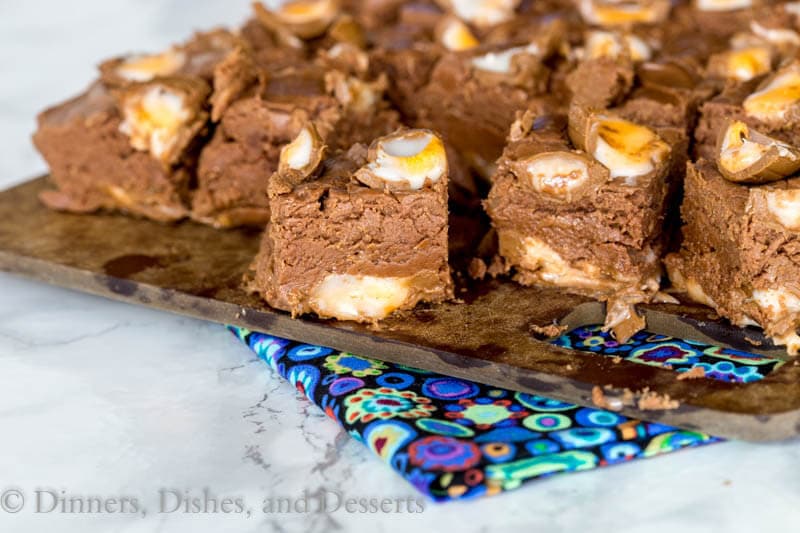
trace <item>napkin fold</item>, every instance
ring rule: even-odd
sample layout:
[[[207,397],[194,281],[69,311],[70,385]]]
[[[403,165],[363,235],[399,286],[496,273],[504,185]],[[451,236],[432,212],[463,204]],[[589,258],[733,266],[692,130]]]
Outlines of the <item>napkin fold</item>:
[[[318,346],[305,344],[231,326],[231,331],[267,364],[422,493],[439,502],[498,494],[533,480],[561,473],[589,470],[721,441],[706,434],[633,419],[613,412],[566,403],[543,396],[517,392]],[[593,328],[579,328],[555,341],[559,345],[582,349],[586,341],[599,352],[598,345],[616,342]],[[638,353],[636,348],[673,350],[676,339],[644,333],[626,343],[625,354]],[[662,353],[660,365],[671,359]],[[676,358],[682,353],[672,350]]]

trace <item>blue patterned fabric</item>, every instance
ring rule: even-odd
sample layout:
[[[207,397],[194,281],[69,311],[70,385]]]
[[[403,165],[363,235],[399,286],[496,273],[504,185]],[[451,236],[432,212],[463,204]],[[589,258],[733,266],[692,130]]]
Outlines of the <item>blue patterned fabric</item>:
[[[670,368],[678,372],[686,372],[697,367],[702,368],[707,378],[731,382],[744,383],[758,381],[784,364],[784,361],[763,355],[709,345],[704,343],[641,331],[637,333],[626,343],[620,343],[613,339],[610,333],[601,331],[601,325],[576,328],[555,340],[554,344],[567,348],[619,357],[634,362],[654,366]]]
[[[700,433],[632,419],[612,412],[565,403],[545,397],[502,389],[417,369],[236,328],[230,329],[276,372],[287,380],[354,437],[363,443],[418,490],[436,501],[471,498],[495,494],[516,488],[529,481],[556,474],[597,468],[715,442],[719,439]],[[563,346],[568,340],[563,336],[559,341]]]

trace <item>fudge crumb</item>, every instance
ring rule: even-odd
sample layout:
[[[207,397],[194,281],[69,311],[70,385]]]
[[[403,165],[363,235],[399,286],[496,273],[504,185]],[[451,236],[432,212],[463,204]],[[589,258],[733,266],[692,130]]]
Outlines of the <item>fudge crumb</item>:
[[[610,398],[605,395],[602,388],[595,386],[592,389],[592,401],[594,405],[602,409],[613,411],[618,411],[622,409],[624,403],[618,398]]]
[[[550,324],[543,326],[533,324],[529,326],[529,331],[538,338],[552,338],[559,337],[567,329],[567,325]]]
[[[703,367],[696,366],[685,372],[680,373],[677,378],[678,381],[697,379],[701,378],[705,378],[705,371]]]
[[[644,317],[637,314],[635,310],[631,310],[629,317],[623,320],[618,324],[612,328],[612,334],[615,340],[621,344],[625,343],[638,332],[642,330],[646,327],[646,321]]]
[[[744,340],[750,344],[757,347],[762,346],[763,342],[759,340],[753,339],[749,337],[745,336]]]
[[[487,264],[480,258],[476,257],[472,258],[469,264],[467,273],[472,279],[477,280],[483,280],[487,273]]]
[[[662,395],[646,387],[641,391],[637,406],[641,410],[671,410],[676,409],[680,406],[680,402],[672,399],[666,394]]]
[[[620,356],[613,356],[611,359],[614,364],[618,364],[622,362],[623,358]]]
[[[635,396],[633,392],[629,388],[625,388],[623,392],[622,401],[624,405],[634,405],[634,400]]]
[[[608,408],[607,400],[603,391],[600,387],[595,385],[592,389],[592,401],[594,405],[600,408]]]

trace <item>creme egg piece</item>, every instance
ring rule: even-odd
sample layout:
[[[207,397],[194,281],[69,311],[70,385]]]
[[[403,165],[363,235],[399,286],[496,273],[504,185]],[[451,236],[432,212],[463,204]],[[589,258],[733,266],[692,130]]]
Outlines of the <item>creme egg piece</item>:
[[[605,278],[600,268],[592,264],[583,264],[579,266],[573,266],[546,242],[532,236],[526,236],[519,238],[501,232],[498,236],[500,253],[506,257],[511,249],[518,258],[518,266],[534,273],[537,279],[546,284],[558,287],[587,289],[603,291],[613,290],[619,287],[621,280]]]
[[[724,135],[720,148],[720,164],[724,166],[726,170],[732,173],[740,172],[750,167],[759,161],[765,154],[770,149],[770,145],[753,142],[748,139],[749,131],[748,127],[743,122],[738,121],[731,123]]]
[[[287,24],[299,25],[321,21],[332,21],[338,13],[338,8],[337,3],[333,0],[268,0],[266,6],[273,11],[277,17]]]
[[[694,301],[713,308],[717,307],[716,303],[705,291],[699,283],[694,278],[690,278],[685,281],[685,288],[689,297]]]
[[[530,185],[536,192],[550,197],[569,201],[589,182],[589,163],[586,156],[571,152],[544,152],[518,162],[516,173],[528,180]]]
[[[146,89],[143,94],[128,98],[122,107],[124,120],[120,125],[120,131],[128,135],[132,146],[137,150],[148,151],[156,158],[162,160],[168,159],[171,151],[177,143],[179,131],[190,120],[191,115],[185,104],[183,95],[164,86],[158,85]]]
[[[800,46],[800,35],[793,30],[786,28],[767,28],[756,21],[751,21],[750,28],[755,35],[773,44],[781,46],[781,45]]]
[[[787,354],[793,356],[797,356],[800,352],[800,336],[794,330],[784,335],[776,335],[772,337],[773,343],[776,345],[781,345],[786,346]]]
[[[595,159],[609,169],[611,178],[623,177],[633,178],[647,174],[652,171],[670,155],[670,148],[657,134],[648,128],[625,120],[611,117],[599,116],[597,121],[593,124],[590,134],[595,140],[592,154]]]
[[[783,227],[795,231],[800,230],[800,189],[790,189],[786,190],[772,190],[767,193],[767,209]]]
[[[639,37],[631,34],[627,34],[623,36],[626,43],[631,59],[635,62],[649,61],[652,57],[652,50],[649,44]]]
[[[496,52],[490,52],[484,55],[476,57],[472,59],[472,64],[476,69],[488,72],[500,74],[511,74],[513,59],[516,55],[522,54],[539,55],[540,53],[539,47],[535,44],[531,44],[526,46],[513,47],[508,49]]]
[[[624,47],[618,34],[606,31],[597,30],[589,32],[585,40],[585,59],[610,58],[617,58],[623,53]]]
[[[747,81],[770,71],[772,63],[772,54],[770,49],[766,47],[751,47],[730,51],[727,55],[727,74],[729,78],[741,81]]]
[[[360,275],[329,274],[311,291],[311,305],[319,315],[344,320],[361,320],[372,321],[384,318],[402,306],[409,298],[411,281],[408,277],[384,277]]]
[[[454,14],[463,20],[481,27],[493,26],[511,20],[521,0],[445,0],[443,3],[452,10]]]
[[[445,48],[451,51],[463,51],[472,49],[478,46],[479,42],[470,30],[468,26],[461,21],[455,18],[446,18],[443,22],[439,29],[439,41]]]
[[[643,40],[637,36],[630,34],[621,35],[610,31],[595,30],[588,33],[585,41],[584,56],[587,59],[608,58],[614,59],[619,58],[625,51],[633,62],[648,61],[652,56],[652,51],[649,45]]]
[[[122,61],[116,69],[116,73],[125,80],[133,82],[145,82],[160,76],[167,76],[173,74],[182,68],[186,61],[186,57],[185,53],[174,48],[172,48],[158,54],[138,55],[129,57]]]
[[[753,0],[695,0],[694,5],[695,8],[701,11],[709,11],[713,12],[718,11],[730,11],[749,8],[753,6]]]
[[[383,95],[383,90],[380,81],[372,83],[366,82],[352,76],[345,76],[338,72],[331,72],[325,78],[330,90],[339,102],[346,107],[357,112],[366,112],[374,109],[381,99]]]
[[[296,170],[302,169],[310,163],[314,144],[312,134],[308,127],[304,127],[295,139],[285,146],[281,152],[281,162],[285,162],[286,166],[291,169]]]
[[[321,162],[323,157],[324,145],[315,127],[310,123],[303,126],[303,127],[295,138],[281,149],[278,168],[279,172],[285,172],[289,171],[300,172],[302,175],[307,176],[314,172]]]
[[[624,26],[639,23],[649,24],[658,22],[665,18],[670,8],[670,2],[661,0],[642,1],[630,0],[580,0],[578,8],[584,20],[588,23],[604,27],[615,26]]]
[[[800,297],[784,288],[776,288],[774,289],[757,289],[752,292],[752,299],[768,316],[772,321],[778,321],[787,315],[800,313]]]
[[[794,63],[782,69],[762,88],[748,96],[743,103],[744,110],[747,115],[766,122],[783,120],[789,110],[800,102],[800,64]]]
[[[421,189],[428,183],[433,184],[445,177],[448,171],[447,155],[442,140],[435,134],[427,130],[406,130],[378,139],[370,150],[370,162],[356,174],[357,179],[369,185],[379,185],[374,178],[380,183],[413,190]]]

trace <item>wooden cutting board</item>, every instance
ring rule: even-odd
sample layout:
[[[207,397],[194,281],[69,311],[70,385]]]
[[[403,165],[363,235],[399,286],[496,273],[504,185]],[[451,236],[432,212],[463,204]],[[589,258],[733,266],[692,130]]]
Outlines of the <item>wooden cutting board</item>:
[[[0,269],[80,291],[299,340],[523,392],[539,394],[592,407],[592,388],[603,387],[607,398],[622,397],[624,389],[638,393],[646,388],[680,402],[678,409],[641,411],[636,405],[626,405],[620,411],[626,415],[725,437],[757,441],[783,439],[800,434],[800,362],[791,360],[762,380],[745,385],[708,379],[680,380],[672,370],[557,347],[536,338],[530,327],[558,321],[571,327],[602,323],[603,305],[555,291],[527,288],[506,281],[458,282],[459,302],[415,310],[407,315],[389,318],[378,328],[343,322],[292,318],[244,292],[239,284],[258,248],[259,232],[251,230],[219,230],[189,222],[169,226],[119,215],[75,215],[51,212],[38,203],[37,194],[48,184],[45,176],[0,193]],[[649,331],[784,358],[783,351],[775,348],[756,330],[734,328],[717,319],[710,309],[688,305],[652,305],[645,308]],[[761,344],[758,348],[744,338]]]

